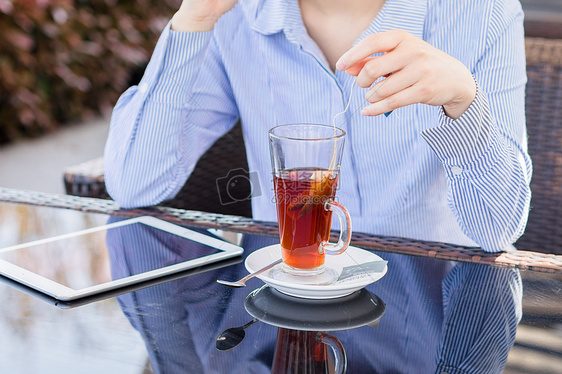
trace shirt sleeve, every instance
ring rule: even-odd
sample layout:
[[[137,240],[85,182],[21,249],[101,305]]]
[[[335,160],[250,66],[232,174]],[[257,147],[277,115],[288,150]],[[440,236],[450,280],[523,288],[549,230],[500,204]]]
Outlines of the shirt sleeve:
[[[239,116],[212,32],[188,33],[171,31],[169,23],[160,37],[150,61],[138,86],[131,87],[121,96],[113,110],[109,132],[104,152],[105,166],[105,184],[110,196],[124,208],[150,206],[174,197],[184,184],[201,156],[217,139],[231,129]]]
[[[448,182],[448,201],[464,233],[487,251],[500,251],[505,249],[522,235],[527,221],[531,195],[530,182],[532,171],[531,161],[527,151],[527,144],[524,107],[525,99],[526,68],[521,13],[508,17],[498,12],[492,18],[485,51],[473,73],[478,83],[476,98],[466,112],[456,120],[449,119],[441,108],[438,126],[424,130],[422,135],[444,166]]]
[[[443,282],[444,317],[443,328],[438,348],[436,374],[453,374],[502,373],[510,350],[514,343],[517,327],[522,315],[522,285],[519,271],[515,269],[504,269],[469,263],[459,263],[449,273]]]

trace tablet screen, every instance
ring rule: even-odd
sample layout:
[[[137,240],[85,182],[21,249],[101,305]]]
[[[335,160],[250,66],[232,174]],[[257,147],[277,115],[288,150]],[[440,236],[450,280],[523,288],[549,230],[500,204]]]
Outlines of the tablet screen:
[[[178,264],[190,263],[190,260],[199,259],[191,268],[204,265],[207,259],[211,262],[217,258],[210,255],[226,252],[232,245],[216,238],[205,230],[196,231],[151,218],[146,223],[112,217],[106,226],[85,231],[30,243],[0,250],[0,260],[10,263],[42,277],[75,290],[83,289]],[[157,223],[156,227],[150,223]]]

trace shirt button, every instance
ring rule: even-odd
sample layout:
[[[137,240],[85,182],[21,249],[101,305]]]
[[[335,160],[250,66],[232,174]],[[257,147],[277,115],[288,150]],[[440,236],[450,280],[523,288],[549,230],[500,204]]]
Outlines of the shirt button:
[[[462,174],[463,170],[461,167],[457,166],[452,166],[450,169],[450,170],[454,175],[458,175]]]
[[[143,93],[147,91],[148,87],[148,84],[143,82],[139,86],[139,92]]]

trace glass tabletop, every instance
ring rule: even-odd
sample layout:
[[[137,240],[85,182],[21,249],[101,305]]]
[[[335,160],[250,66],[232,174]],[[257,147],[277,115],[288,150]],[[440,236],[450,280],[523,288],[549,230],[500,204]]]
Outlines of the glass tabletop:
[[[561,275],[381,252],[376,254],[388,261],[388,273],[381,279],[350,295],[328,300],[299,299],[280,293],[257,279],[250,280],[245,288],[234,289],[218,284],[216,279],[235,280],[247,274],[243,261],[250,253],[277,242],[271,235],[211,231],[244,247],[243,257],[218,268],[197,272],[177,274],[169,278],[74,303],[61,303],[6,280],[0,283],[1,333],[0,368],[15,373],[57,373],[71,371],[84,373],[321,373],[344,371],[351,373],[470,372],[479,373],[505,366],[505,373],[562,373],[562,279]],[[104,214],[17,203],[0,202],[0,248],[102,225],[120,219]],[[90,277],[97,277],[97,261],[109,261],[114,272],[132,272],[152,261],[151,266],[164,266],[161,256],[143,256],[141,250],[157,253],[169,251],[165,243],[149,234],[137,233],[99,244],[107,246],[108,258],[90,259]],[[64,258],[58,262],[60,272],[82,258]],[[138,256],[118,256],[126,248],[138,248]],[[244,329],[228,330],[253,322]]]

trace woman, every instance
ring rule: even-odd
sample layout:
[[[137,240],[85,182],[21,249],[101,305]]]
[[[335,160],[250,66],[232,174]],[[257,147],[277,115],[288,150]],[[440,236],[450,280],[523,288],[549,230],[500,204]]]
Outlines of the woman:
[[[350,110],[335,123],[348,133],[338,197],[352,214],[355,231],[483,247],[487,251],[503,251],[521,235],[526,223],[530,197],[531,162],[527,153],[524,108],[525,67],[522,11],[518,0],[425,1],[413,0],[315,0],[211,1],[185,0],[162,35],[141,83],[125,92],[115,107],[105,154],[107,188],[112,197],[124,207],[153,205],[174,196],[185,182],[198,159],[212,143],[241,118],[250,171],[258,173],[264,193],[251,199],[254,219],[276,221],[271,184],[267,131],[278,124],[309,122],[330,124],[350,101]],[[392,298],[386,313],[397,316],[387,333],[383,328],[376,339],[393,340],[377,348],[382,356],[400,352],[419,368],[435,366],[435,357],[428,354],[441,339],[442,312],[441,281],[449,270],[447,263],[384,255],[389,261],[390,273],[372,287],[375,293]]]

